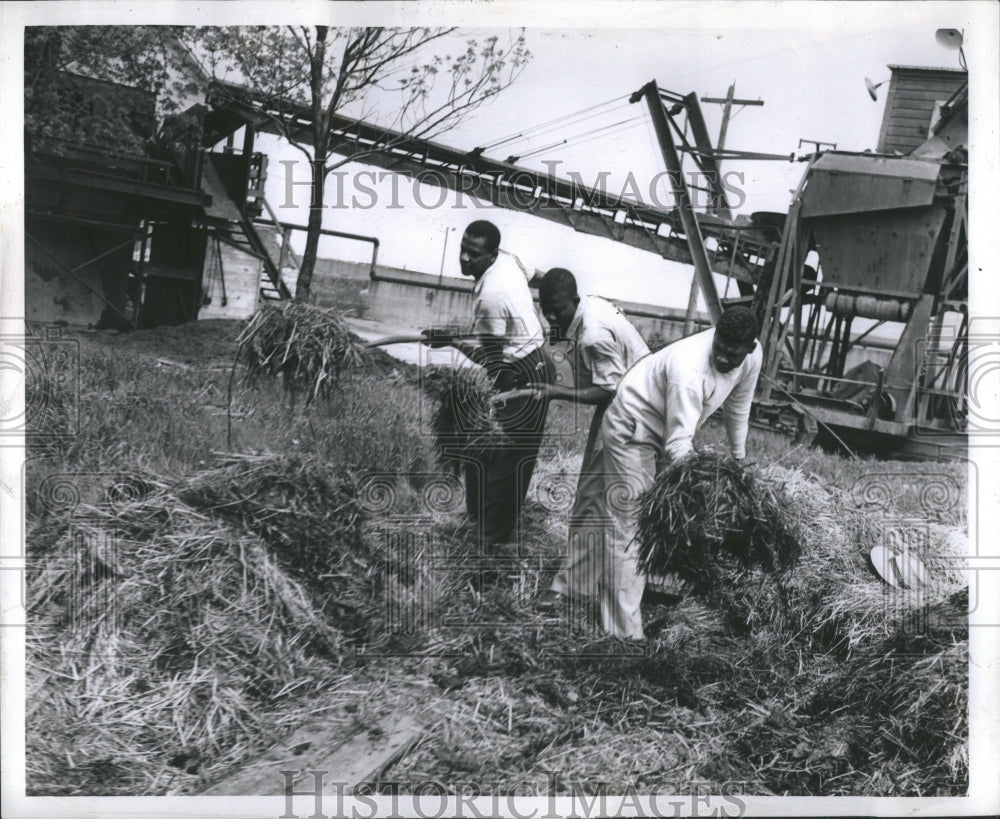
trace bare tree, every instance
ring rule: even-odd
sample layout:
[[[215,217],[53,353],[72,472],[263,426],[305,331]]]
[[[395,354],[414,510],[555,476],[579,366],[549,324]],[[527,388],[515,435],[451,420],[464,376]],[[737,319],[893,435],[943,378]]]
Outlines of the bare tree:
[[[500,93],[516,79],[530,58],[522,32],[510,35],[504,43],[498,35],[461,40],[453,28],[422,29],[344,28],[318,27],[249,27],[201,28],[191,33],[192,51],[205,61],[213,77],[230,81],[220,89],[233,93],[232,83],[251,93],[257,109],[268,118],[275,131],[303,153],[311,165],[312,194],[306,243],[294,296],[301,301],[309,297],[322,224],[325,180],[333,170],[364,155],[357,153],[349,158],[332,153],[336,116],[350,110],[352,116],[387,129],[382,148],[404,138],[430,138],[450,128],[489,99]],[[458,54],[450,53],[458,44]]]

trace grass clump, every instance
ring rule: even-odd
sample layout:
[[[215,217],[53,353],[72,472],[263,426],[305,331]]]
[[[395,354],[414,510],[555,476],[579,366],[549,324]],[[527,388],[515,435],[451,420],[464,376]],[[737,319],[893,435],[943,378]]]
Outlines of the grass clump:
[[[426,373],[422,381],[425,392],[436,402],[431,421],[431,426],[444,464],[457,471],[465,460],[482,458],[490,449],[503,445],[507,438],[497,416],[493,398],[496,394],[485,371],[478,367],[436,368]]]
[[[692,454],[666,466],[640,500],[636,543],[640,568],[648,574],[676,573],[700,590],[715,587],[728,555],[744,568],[758,566],[772,573],[783,571],[793,564],[799,554],[798,521],[783,497],[782,486],[748,470],[729,456],[707,452]]]
[[[305,394],[307,405],[319,396],[326,396],[337,383],[343,371],[358,367],[363,361],[361,345],[338,313],[295,301],[289,301],[274,305],[265,305],[250,319],[237,340],[239,350],[250,378],[282,376],[282,385],[290,395]]]

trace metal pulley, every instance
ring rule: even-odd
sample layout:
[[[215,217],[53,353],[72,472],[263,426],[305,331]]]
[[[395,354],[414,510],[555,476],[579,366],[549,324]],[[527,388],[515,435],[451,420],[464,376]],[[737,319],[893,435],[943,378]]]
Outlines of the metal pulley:
[[[824,304],[825,308],[834,315],[844,317],[859,317],[886,321],[905,322],[909,317],[912,305],[909,301],[897,299],[865,295],[855,295],[832,292],[827,295]]]

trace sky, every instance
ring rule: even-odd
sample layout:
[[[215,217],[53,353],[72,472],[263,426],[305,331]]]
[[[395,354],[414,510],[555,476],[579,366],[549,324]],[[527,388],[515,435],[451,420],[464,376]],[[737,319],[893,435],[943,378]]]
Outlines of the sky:
[[[465,151],[580,110],[617,99],[588,121],[528,142],[508,143],[485,153],[501,160],[591,129],[639,117],[577,147],[557,146],[520,162],[543,171],[552,162],[562,177],[574,171],[587,183],[607,172],[605,189],[618,194],[630,174],[648,200],[650,180],[665,168],[643,103],[628,105],[627,96],[652,79],[673,92],[721,97],[735,80],[737,98],[762,99],[764,106],[736,108],[728,128],[727,148],[783,154],[800,153],[799,139],[821,140],[848,151],[875,148],[887,84],[874,103],[865,91],[865,76],[879,82],[889,78],[888,64],[958,67],[958,55],[939,46],[933,35],[938,27],[963,29],[975,95],[978,77],[996,71],[995,4],[968,2],[835,3],[837,2],[618,2],[224,3],[42,3],[2,4],[7,19],[23,12],[34,22],[113,24],[128,23],[275,24],[326,22],[335,25],[457,25],[461,29],[445,52],[473,37],[510,36],[522,26],[533,57],[515,84],[436,140]],[[350,206],[359,174],[372,173],[372,167],[348,163],[343,169],[345,206],[325,208],[324,227],[378,237],[381,264],[446,276],[459,276],[457,248],[462,229],[475,218],[491,218],[502,230],[504,248],[517,254],[531,268],[569,267],[577,276],[583,290],[618,299],[685,307],[693,270],[636,249],[512,211],[479,207],[466,195],[461,207],[438,190],[387,177],[376,187],[377,201],[359,195],[360,208]],[[727,162],[722,171],[742,174],[742,213],[786,210],[804,169],[804,162]],[[267,198],[282,220],[304,224],[308,215],[308,187],[287,185],[307,178],[303,155],[273,139],[257,143],[270,157]],[[366,244],[323,240],[321,255],[360,261],[368,257]],[[703,104],[709,134],[717,137],[722,106]],[[326,201],[336,202],[336,180],[329,181]],[[672,200],[661,181],[658,200],[668,206]]]
[[[761,10],[757,20],[730,14],[689,14],[681,26],[660,15],[643,27],[526,27],[525,36],[533,58],[513,85],[436,141],[467,151],[595,105],[617,100],[584,122],[552,130],[529,141],[510,142],[485,153],[502,160],[596,128],[639,117],[577,146],[556,146],[518,163],[539,170],[555,167],[561,177],[574,170],[588,183],[607,171],[605,188],[620,194],[630,173],[646,198],[669,206],[672,200],[664,180],[650,194],[650,181],[665,168],[644,103],[629,105],[627,97],[651,79],[677,93],[721,97],[735,80],[737,98],[764,100],[764,106],[735,107],[728,129],[727,148],[798,156],[812,149],[799,139],[820,140],[846,150],[875,149],[888,85],[881,86],[877,103],[865,91],[865,76],[877,82],[890,78],[889,64],[958,68],[958,53],[942,48],[933,37],[938,27],[966,29],[968,38],[976,39],[975,18],[967,4],[896,4],[892,14],[841,14],[817,19],[813,3],[751,4]],[[474,218],[491,218],[502,229],[504,246],[537,270],[559,265],[575,271],[583,289],[618,299],[686,307],[691,269],[648,253],[512,211],[477,208],[466,196],[461,207],[440,191],[403,180],[374,182],[370,166],[348,164],[341,169],[347,175],[327,185],[325,227],[379,237],[381,264],[445,276],[458,276],[457,247],[462,228]],[[722,170],[740,173],[745,200],[738,212],[786,211],[804,169],[803,161],[728,161]],[[301,154],[273,142],[265,148],[271,159],[266,196],[284,220],[305,223],[309,190],[288,183],[307,178]],[[369,251],[363,244],[326,240],[320,254],[363,260]],[[723,107],[705,103],[702,107],[710,135],[717,138]],[[511,30],[470,26],[459,33],[462,40]],[[376,189],[377,202],[358,188],[359,184]],[[720,293],[726,289],[725,278],[717,277]],[[363,207],[350,208],[352,197]]]

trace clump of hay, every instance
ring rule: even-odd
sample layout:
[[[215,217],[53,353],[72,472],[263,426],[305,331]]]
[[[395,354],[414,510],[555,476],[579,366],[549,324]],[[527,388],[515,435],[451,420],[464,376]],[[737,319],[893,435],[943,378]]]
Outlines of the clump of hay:
[[[343,631],[322,617],[309,589],[284,569],[266,540],[191,507],[172,489],[157,488],[137,500],[82,507],[28,539],[30,554],[37,555],[29,574],[27,678],[32,730],[26,751],[29,782],[43,784],[46,794],[142,794],[191,789],[201,774],[211,777],[273,741],[278,715],[306,714],[315,704],[298,700],[320,691],[350,654]]]
[[[493,398],[496,394],[485,371],[477,367],[436,368],[425,373],[422,383],[425,391],[436,403],[431,425],[444,463],[457,471],[462,467],[463,457],[479,460],[490,450],[507,442],[507,436],[498,419]]]
[[[365,517],[353,477],[317,457],[306,455],[254,455],[236,454],[224,456],[219,466],[199,473],[183,482],[177,489],[179,498],[191,507],[219,518],[240,529],[252,532],[262,539],[283,568],[313,591],[324,604],[355,609],[358,601],[344,599],[344,595],[358,589],[357,581],[369,568],[361,532]]]
[[[794,563],[800,551],[796,522],[785,505],[781,486],[749,471],[732,458],[712,453],[695,453],[666,466],[640,500],[636,542],[639,568],[649,574],[675,573],[701,590],[714,588],[731,557],[742,567],[760,567],[771,573],[782,572]]]
[[[356,336],[350,332],[341,316],[334,312],[299,302],[287,301],[277,305],[265,305],[250,319],[237,340],[239,352],[251,378],[282,376],[283,387],[293,396],[304,392],[307,404],[319,396],[327,396],[344,371],[358,366],[363,362],[362,348]]]

